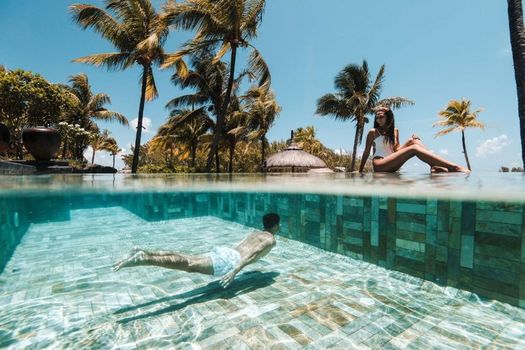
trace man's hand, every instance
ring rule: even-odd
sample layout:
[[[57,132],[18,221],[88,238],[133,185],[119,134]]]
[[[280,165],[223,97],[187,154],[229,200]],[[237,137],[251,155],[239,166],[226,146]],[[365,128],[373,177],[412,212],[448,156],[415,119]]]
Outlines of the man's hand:
[[[238,272],[236,269],[235,269],[224,275],[220,281],[221,286],[224,288],[228,287],[231,283],[235,277]]]

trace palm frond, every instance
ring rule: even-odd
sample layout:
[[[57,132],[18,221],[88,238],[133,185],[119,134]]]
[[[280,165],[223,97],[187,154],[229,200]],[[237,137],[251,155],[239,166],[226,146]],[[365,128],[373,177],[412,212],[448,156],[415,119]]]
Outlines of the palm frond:
[[[128,119],[123,115],[119,113],[107,110],[103,110],[95,111],[92,116],[96,119],[107,121],[116,121],[122,125],[128,126],[129,124]]]
[[[187,95],[179,96],[175,98],[174,98],[167,103],[165,107],[168,109],[176,109],[177,107],[184,106],[189,106],[194,104],[199,105],[203,104],[208,100],[207,96],[199,94],[189,94]]]
[[[259,79],[259,85],[261,86],[265,84],[271,84],[271,74],[269,69],[265,61],[260,53],[254,46],[250,45],[252,49],[252,51],[249,57],[249,65],[250,69]]]
[[[378,106],[382,106],[387,107],[393,109],[398,109],[407,106],[411,106],[415,104],[415,102],[409,99],[402,97],[391,97],[379,100],[376,104]]]
[[[104,53],[91,55],[78,58],[73,60],[73,62],[85,63],[93,65],[97,67],[105,66],[109,70],[119,70],[127,68],[131,66],[134,62],[130,54],[128,53],[114,52],[116,53]]]
[[[146,101],[151,101],[157,97],[158,93],[151,68],[147,69],[146,69],[142,78],[142,79],[146,79],[146,88],[145,97]]]
[[[216,55],[212,60],[212,64],[215,64],[222,59],[222,58],[231,47],[230,43],[225,41]]]
[[[73,14],[73,18],[83,29],[92,28],[113,44],[120,49],[124,48],[125,44],[128,40],[126,37],[126,32],[121,24],[115,20],[112,16],[105,11],[92,5],[78,4],[70,5],[70,10]]]
[[[444,130],[442,130],[437,133],[436,133],[434,137],[442,136],[450,133],[456,130],[458,128],[455,126],[451,127],[450,127]]]

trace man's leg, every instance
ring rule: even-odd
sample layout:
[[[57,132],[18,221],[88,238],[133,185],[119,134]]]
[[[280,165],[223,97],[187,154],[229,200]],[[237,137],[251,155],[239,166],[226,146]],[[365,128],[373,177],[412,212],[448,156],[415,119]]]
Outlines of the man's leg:
[[[113,270],[116,271],[124,267],[141,266],[156,266],[190,272],[196,272],[209,275],[213,275],[213,267],[211,259],[207,256],[203,255],[198,255],[194,256],[190,255],[184,255],[173,252],[159,251],[144,251],[137,247],[135,247],[129,257],[120,261],[114,265]]]

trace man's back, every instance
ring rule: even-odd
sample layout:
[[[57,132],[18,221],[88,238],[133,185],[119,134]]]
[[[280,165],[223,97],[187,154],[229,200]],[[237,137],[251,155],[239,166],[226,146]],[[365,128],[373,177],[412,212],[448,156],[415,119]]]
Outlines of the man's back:
[[[262,257],[268,254],[269,251],[275,246],[276,242],[274,235],[266,231],[258,231],[256,232],[250,233],[248,237],[238,244],[235,248],[240,254],[242,260],[246,260],[251,256],[255,254],[257,256],[250,262],[254,262],[258,260]]]

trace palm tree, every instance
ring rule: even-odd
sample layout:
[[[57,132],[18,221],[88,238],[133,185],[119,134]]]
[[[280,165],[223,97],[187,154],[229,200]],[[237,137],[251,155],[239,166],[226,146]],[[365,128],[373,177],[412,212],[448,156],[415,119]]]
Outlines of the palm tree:
[[[525,167],[525,32],[523,19],[522,0],[508,0],[508,11],[510,36],[514,65],[515,77],[517,89],[518,105],[518,111],[520,123],[520,131],[522,155],[522,161]]]
[[[216,122],[211,121],[210,128],[215,135],[211,141],[212,146],[217,133],[224,139],[227,132],[224,120],[221,130],[217,131],[220,109],[224,104],[227,88],[227,66],[221,61],[214,62],[213,58],[208,52],[200,51],[193,55],[191,63],[192,69],[188,72],[186,77],[182,77],[178,74],[174,74],[171,81],[177,86],[184,88],[192,88],[196,91],[191,94],[180,96],[173,99],[167,103],[166,107],[171,110],[171,114],[177,114],[181,106],[192,106],[192,111],[185,114],[180,114],[177,118],[177,122],[183,124],[188,121],[203,114],[207,116],[207,112],[213,112]],[[245,71],[238,76],[234,83],[230,96],[231,101],[237,101],[236,92],[244,76],[249,75],[250,71]],[[219,156],[219,147],[217,147],[214,152],[216,168],[216,173],[220,171]],[[233,113],[233,109],[229,108],[226,113]]]
[[[168,56],[164,54],[163,46],[168,34],[168,28],[161,25],[160,17],[149,0],[105,0],[106,11],[95,6],[84,4],[77,4],[70,6],[74,19],[83,29],[92,28],[116,47],[116,52],[96,54],[75,59],[74,62],[80,62],[105,67],[110,70],[124,70],[137,64],[142,68],[141,80],[141,96],[139,106],[137,127],[132,166],[132,173],[136,173],[138,167],[145,101],[150,101],[157,97],[158,93],[154,79],[152,67],[159,64]],[[172,58],[171,60],[180,66],[182,61]]]
[[[111,102],[109,95],[102,93],[93,94],[88,78],[86,74],[78,74],[70,77],[69,80],[71,86],[63,86],[71,93],[70,95],[77,107],[78,113],[72,116],[74,120],[68,121],[72,124],[77,124],[81,127],[87,130],[91,129],[93,120],[116,121],[123,125],[129,125],[127,118],[123,115],[117,112],[111,111],[104,107],[105,104],[110,104]],[[67,151],[67,140],[66,138],[63,148],[63,156]]]
[[[96,151],[103,150],[111,152],[113,148],[116,144],[116,140],[110,136],[108,130],[105,130],[101,133],[94,133],[90,139],[90,144],[93,150],[92,157],[92,164],[94,164],[95,155]]]
[[[174,145],[181,144],[190,149],[191,163],[194,173],[196,170],[196,162],[195,162],[197,150],[203,136],[209,130],[213,127],[215,123],[207,114],[205,110],[200,109],[200,114],[194,114],[192,118],[185,120],[188,114],[192,113],[194,111],[186,110],[174,110],[167,122],[160,127],[156,136],[167,143],[172,143],[168,146],[172,148]],[[180,122],[180,120],[184,120],[184,122]]]
[[[264,165],[266,146],[268,142],[266,135],[280,112],[281,108],[276,102],[274,93],[269,88],[269,84],[263,84],[265,85],[251,87],[245,95],[240,98],[247,103],[247,106],[249,121],[248,125],[253,130],[247,135],[250,140],[260,140],[261,144],[261,169],[263,169]]]
[[[194,93],[177,97],[169,101],[166,106],[170,111],[170,115],[178,114],[176,122],[182,124],[202,115],[208,116],[208,112],[213,112],[217,121],[218,119],[218,112],[223,104],[225,90],[226,72],[226,65],[220,61],[214,63],[211,55],[208,52],[203,51],[193,54],[191,62],[192,68],[184,78],[178,74],[174,74],[171,79],[173,84],[183,89],[188,88],[194,89]],[[216,168],[216,173],[220,170],[219,150],[217,147],[214,152]],[[191,106],[191,113],[179,114],[181,105],[183,107]],[[212,125],[210,127],[215,133],[217,122],[211,121]]]
[[[316,138],[316,134],[314,126],[308,126],[304,128],[301,127],[296,130],[293,136],[294,141],[296,142],[299,147],[303,148],[303,150],[314,155],[324,158],[327,156],[327,151],[324,145]]]
[[[220,49],[212,61],[217,62],[230,50],[230,61],[227,88],[221,105],[217,112],[217,124],[206,165],[206,171],[210,171],[213,158],[216,153],[219,143],[224,122],[234,87],[237,52],[238,48],[251,48],[249,59],[250,70],[260,77],[260,85],[270,80],[270,74],[267,66],[257,49],[248,42],[257,36],[257,28],[261,22],[266,0],[188,0],[182,3],[170,3],[164,7],[165,13],[162,22],[187,30],[196,30],[196,35],[183,49],[166,60],[165,66],[170,66],[175,62],[179,62],[181,57],[187,54],[204,50],[211,51],[220,45]]]
[[[484,129],[484,124],[478,121],[477,118],[482,109],[478,109],[472,112],[470,110],[471,101],[462,99],[463,100],[451,100],[446,107],[446,108],[438,113],[439,117],[444,119],[433,124],[433,126],[442,126],[447,128],[439,132],[434,137],[445,135],[453,131],[461,131],[462,135],[462,139],[463,153],[464,153],[468,169],[471,170],[466,147],[464,131],[467,128],[479,128]]]
[[[391,97],[380,100],[380,95],[383,85],[385,68],[382,64],[373,84],[371,80],[367,62],[364,60],[361,66],[353,64],[348,65],[335,77],[335,87],[338,92],[327,94],[318,99],[316,113],[322,116],[329,115],[333,116],[337,120],[345,121],[350,120],[356,122],[356,128],[352,154],[351,171],[355,170],[355,162],[358,144],[361,144],[365,124],[369,122],[366,115],[374,115],[374,109],[378,106],[387,106],[391,108],[399,108],[406,105],[413,105],[414,101],[401,97]]]
[[[116,155],[122,151],[122,149],[118,146],[119,145],[115,142],[111,147],[109,151],[112,157],[113,163],[112,167],[115,168],[115,159]]]
[[[233,164],[236,146],[239,141],[247,139],[248,130],[247,126],[248,122],[248,113],[244,110],[244,106],[240,104],[240,101],[234,92],[232,95],[232,100],[229,106],[223,127],[224,138],[228,145],[229,151],[229,159],[228,172],[233,174]]]

